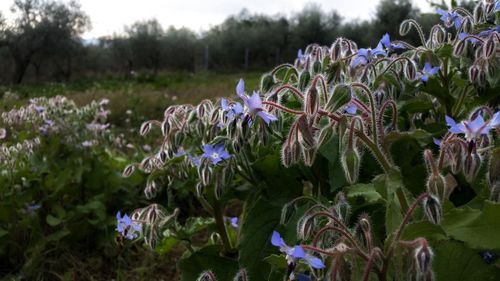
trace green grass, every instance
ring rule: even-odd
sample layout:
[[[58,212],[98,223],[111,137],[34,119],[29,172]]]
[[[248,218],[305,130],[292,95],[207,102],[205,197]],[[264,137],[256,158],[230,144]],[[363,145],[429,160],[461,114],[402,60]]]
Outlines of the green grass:
[[[68,83],[51,83],[36,85],[0,86],[0,97],[8,91],[16,94],[21,99],[17,100],[1,100],[1,108],[6,111],[18,104],[23,104],[29,98],[43,96],[49,97],[59,95],[64,95],[73,100],[80,105],[86,104],[94,100],[105,98],[110,99],[109,108],[111,112],[109,121],[119,127],[125,126],[126,124],[136,126],[145,120],[162,118],[164,110],[170,105],[188,103],[195,104],[204,99],[214,99],[218,97],[235,97],[235,85],[241,77],[245,80],[247,90],[258,89],[261,73],[256,72],[242,73],[219,73],[205,72],[193,74],[189,73],[162,73],[153,78],[144,74],[128,80],[113,78],[104,78],[97,80],[85,80]],[[127,110],[131,110],[132,116],[126,114]]]

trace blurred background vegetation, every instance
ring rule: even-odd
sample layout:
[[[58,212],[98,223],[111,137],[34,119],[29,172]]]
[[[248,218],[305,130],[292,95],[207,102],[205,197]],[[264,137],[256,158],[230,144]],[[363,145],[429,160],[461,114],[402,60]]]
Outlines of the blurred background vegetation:
[[[416,19],[426,30],[439,21],[439,16],[420,12],[409,0],[384,0],[379,3],[372,19],[360,21],[343,21],[340,11],[325,11],[313,3],[306,4],[302,10],[289,16],[253,14],[243,9],[239,14],[230,16],[222,23],[200,33],[184,28],[164,27],[155,19],[136,22],[124,27],[124,33],[93,39],[83,39],[82,34],[91,28],[91,20],[76,1],[66,3],[53,1],[25,0],[14,0],[12,7],[15,17],[15,22],[8,22],[0,15],[0,84],[13,84],[49,82],[63,82],[106,77],[135,78],[142,81],[154,79],[159,72],[170,71],[198,72],[203,71],[264,70],[279,63],[293,61],[299,49],[313,43],[328,45],[337,37],[342,36],[356,41],[360,47],[374,46],[385,32],[389,33],[394,39],[398,38],[399,23],[406,18]],[[412,33],[405,40],[415,44],[418,38],[417,33]],[[470,6],[473,1],[467,1],[461,6]]]

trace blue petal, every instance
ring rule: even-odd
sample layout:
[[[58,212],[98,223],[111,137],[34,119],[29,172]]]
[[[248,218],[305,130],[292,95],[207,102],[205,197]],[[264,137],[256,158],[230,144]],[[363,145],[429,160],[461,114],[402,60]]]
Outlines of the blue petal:
[[[480,115],[478,115],[472,122],[468,122],[467,125],[467,126],[471,131],[471,132],[475,134],[480,133],[479,131],[484,125],[484,120],[482,116]]]
[[[286,246],[286,245],[283,239],[277,231],[273,231],[272,237],[271,240],[272,245],[279,247],[283,247]]]
[[[499,125],[500,125],[500,111],[498,112],[496,112],[491,119],[489,125],[492,129],[493,128]]]
[[[438,138],[433,138],[433,143],[440,147],[441,147],[441,140],[437,139]]]
[[[256,114],[263,119],[268,126],[270,122],[271,121],[275,121],[279,119],[275,116],[271,114],[266,112],[261,111]]]
[[[228,100],[224,98],[221,98],[221,106],[223,110],[227,110],[229,106]]]
[[[423,76],[422,74],[421,81],[426,82],[428,81],[429,76],[426,74],[424,74]]]
[[[445,118],[447,125],[450,127],[456,126],[456,124],[455,120],[450,117],[446,115]]]
[[[237,95],[241,97],[242,96],[244,95],[245,91],[244,80],[242,79],[240,79],[237,85],[236,90]]]
[[[380,43],[381,43],[387,48],[391,47],[391,43],[389,34],[387,33],[385,33],[380,41]]]
[[[308,264],[312,266],[312,267],[316,269],[320,269],[325,268],[325,266],[321,259],[320,259],[316,257],[311,255],[307,255],[306,260]]]
[[[291,256],[297,259],[299,258],[303,258],[305,257],[305,253],[303,248],[300,246],[298,245],[293,248],[293,254],[292,252]]]

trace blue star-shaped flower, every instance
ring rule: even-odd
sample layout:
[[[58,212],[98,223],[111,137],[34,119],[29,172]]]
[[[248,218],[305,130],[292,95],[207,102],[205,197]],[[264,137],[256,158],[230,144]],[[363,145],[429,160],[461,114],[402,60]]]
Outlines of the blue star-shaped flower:
[[[280,235],[277,231],[273,231],[271,242],[273,246],[279,247],[282,253],[286,254],[286,258],[289,263],[293,263],[297,260],[302,259],[308,264],[314,268],[321,269],[325,267],[325,266],[321,259],[309,254],[305,253],[304,249],[299,245],[292,247],[288,246]]]
[[[236,92],[239,97],[243,100],[245,105],[248,109],[250,114],[254,117],[256,115],[263,119],[266,124],[268,124],[272,121],[279,120],[276,116],[264,111],[261,98],[257,92],[253,92],[252,96],[248,97],[245,93],[244,82],[241,78],[236,88]]]
[[[441,9],[439,9],[438,8],[437,13],[442,16],[440,18],[447,27],[454,25],[457,30],[459,30],[461,26],[462,22],[462,17],[456,12],[451,12],[445,11]]]
[[[386,48],[391,51],[398,49],[404,49],[406,48],[402,45],[400,44],[395,44],[391,42],[390,37],[388,33],[385,33],[382,38],[379,42]]]
[[[421,77],[421,81],[426,82],[428,81],[429,77],[433,76],[439,72],[440,68],[439,66],[433,67],[428,63],[425,63],[424,67],[422,71]]]
[[[215,146],[214,146],[207,144],[203,146],[203,150],[204,152],[202,156],[204,158],[208,158],[211,162],[211,163],[215,165],[222,161],[227,159],[231,157],[231,156],[224,148],[224,143],[220,143]]]
[[[382,42],[379,42],[376,48],[374,49],[367,48],[367,49],[363,48],[359,49],[356,58],[352,61],[351,65],[352,67],[356,67],[360,65],[365,65],[372,61],[378,56],[387,56],[387,54],[383,47]]]
[[[116,230],[121,233],[121,235],[130,240],[137,238],[141,230],[141,225],[136,223],[131,220],[127,214],[125,214],[122,218],[120,212],[118,212],[116,216],[117,222],[117,226]]]
[[[464,120],[459,123],[455,122],[455,120],[448,116],[445,117],[446,122],[449,127],[449,132],[456,134],[465,134],[465,137],[468,141],[476,139],[482,135],[488,134],[489,130],[490,130],[500,125],[500,112],[496,112],[491,119],[485,122],[481,114],[478,114],[474,120]]]

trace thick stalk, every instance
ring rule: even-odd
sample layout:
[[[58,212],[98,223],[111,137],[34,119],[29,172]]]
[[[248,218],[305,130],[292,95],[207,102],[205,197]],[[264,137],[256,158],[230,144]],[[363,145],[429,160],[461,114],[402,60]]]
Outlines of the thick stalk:
[[[221,239],[223,248],[223,252],[224,254],[228,254],[232,252],[232,248],[229,240],[227,231],[223,215],[223,209],[220,203],[221,202],[217,200],[216,199],[213,208],[215,221],[220,237],[221,235]]]

